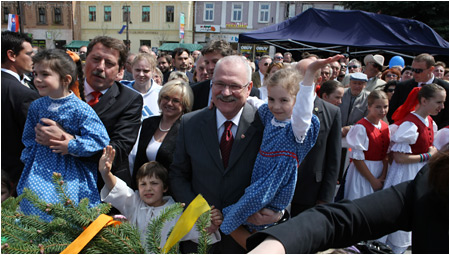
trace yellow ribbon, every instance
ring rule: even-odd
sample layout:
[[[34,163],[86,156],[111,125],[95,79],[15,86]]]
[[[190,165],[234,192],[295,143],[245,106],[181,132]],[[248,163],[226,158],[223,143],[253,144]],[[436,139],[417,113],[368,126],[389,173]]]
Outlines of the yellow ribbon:
[[[64,250],[59,254],[78,254],[97,234],[101,229],[108,226],[113,224],[116,225],[120,225],[121,222],[113,220],[112,217],[104,214],[100,214],[98,218],[87,227],[73,242]]]
[[[204,213],[210,209],[210,207],[204,198],[199,194],[189,205],[177,222],[174,227],[162,250],[163,253],[168,253],[170,249],[186,235],[192,228],[199,217]]]

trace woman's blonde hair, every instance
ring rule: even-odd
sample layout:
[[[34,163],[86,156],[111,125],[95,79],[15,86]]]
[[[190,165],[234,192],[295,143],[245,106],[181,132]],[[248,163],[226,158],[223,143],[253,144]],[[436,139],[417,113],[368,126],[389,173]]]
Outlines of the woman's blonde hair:
[[[181,96],[181,102],[183,109],[183,113],[187,113],[191,111],[192,110],[193,102],[193,98],[194,98],[192,90],[188,83],[177,79],[169,81],[168,82],[164,84],[159,93],[158,101],[158,105],[160,104],[161,100],[162,97],[167,96],[171,96],[175,94],[180,94]]]

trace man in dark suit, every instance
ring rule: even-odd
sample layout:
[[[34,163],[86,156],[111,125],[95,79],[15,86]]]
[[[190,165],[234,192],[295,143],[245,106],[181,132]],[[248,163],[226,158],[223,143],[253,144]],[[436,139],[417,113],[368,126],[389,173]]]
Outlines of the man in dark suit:
[[[131,178],[129,168],[128,156],[136,140],[141,122],[141,118],[143,102],[142,96],[116,81],[117,77],[122,76],[127,55],[127,50],[125,44],[120,40],[105,36],[100,36],[93,39],[88,46],[85,69],[85,92],[86,100],[93,108],[102,121],[106,128],[110,139],[110,143],[116,151],[116,156],[113,166],[112,171],[115,175],[123,180],[131,187]],[[37,138],[40,143],[44,145],[50,144],[49,140],[51,137],[58,139],[74,139],[74,137],[57,128],[56,123],[50,120],[44,120],[45,126],[38,124],[37,129]],[[103,186],[103,180],[99,178],[97,183],[100,190]],[[98,162],[101,153],[89,159]]]
[[[169,173],[171,189],[177,201],[189,204],[199,193],[211,204],[220,210],[238,201],[244,193],[246,187],[250,185],[253,166],[259,149],[262,138],[263,126],[256,109],[245,103],[252,87],[252,83],[250,79],[251,69],[247,61],[240,56],[228,56],[219,60],[216,65],[212,81],[212,100],[215,106],[211,109],[207,108],[186,114],[182,117],[175,151]],[[245,253],[244,249],[230,236],[221,234],[222,240],[211,247],[210,253]],[[219,141],[225,132],[225,127],[228,123],[234,141],[230,147],[231,151],[226,150],[224,146],[220,146]],[[271,224],[280,218],[280,212],[275,212],[267,209],[264,213],[255,213],[255,217],[265,220]],[[183,252],[191,252],[196,250],[192,248],[193,243],[186,243]],[[258,225],[267,224],[262,222],[254,222]],[[225,155],[230,155],[227,161]]]
[[[215,40],[210,42],[207,46],[202,49],[202,54],[209,77],[213,77],[213,75],[216,63],[222,58],[233,54],[233,51],[229,43],[223,40]],[[194,98],[193,111],[203,108],[210,105],[211,100],[211,96],[212,86],[211,80],[207,80],[192,85],[192,89],[194,94]],[[252,87],[251,91],[250,96],[254,96],[259,97],[259,89]]]
[[[433,73],[435,62],[434,57],[426,53],[424,53],[415,57],[412,63],[413,79],[401,82],[397,84],[395,91],[390,101],[387,117],[390,123],[393,123],[392,116],[396,109],[402,105],[405,101],[411,91],[414,87],[421,86],[425,84],[433,83],[437,84],[441,86],[445,89],[447,94],[446,99],[444,105],[444,109],[440,111],[438,115],[432,117],[438,126],[439,129],[449,125],[449,98],[449,83],[443,80],[435,78]]]
[[[336,106],[326,102],[316,95],[314,102],[314,114],[319,118],[320,124],[320,128],[316,143],[299,166],[297,182],[293,199],[291,203],[291,216],[293,217],[307,209],[319,204],[332,202],[335,194],[336,184],[339,171],[341,152],[341,118],[340,109]],[[308,65],[316,59],[302,59],[296,66],[297,70],[304,76]],[[319,84],[322,77],[319,72],[315,80],[315,84]]]
[[[172,65],[175,69],[171,72],[175,71],[179,71],[185,73],[189,80],[189,83],[194,83],[193,77],[193,73],[189,72],[190,66],[190,54],[188,50],[184,48],[175,48],[172,54]],[[170,72],[168,72],[164,74],[164,81],[167,81],[170,75]]]
[[[32,60],[31,56],[33,52],[31,44],[31,39],[26,35],[8,31],[3,31],[1,37],[2,44],[1,61],[1,96],[2,100],[1,115],[2,125],[1,132],[2,136],[1,145],[1,168],[8,173],[15,187],[19,180],[24,166],[20,159],[21,153],[24,148],[22,141],[22,135],[27,115],[29,104],[40,96],[38,93],[21,83],[24,74],[32,71]]]

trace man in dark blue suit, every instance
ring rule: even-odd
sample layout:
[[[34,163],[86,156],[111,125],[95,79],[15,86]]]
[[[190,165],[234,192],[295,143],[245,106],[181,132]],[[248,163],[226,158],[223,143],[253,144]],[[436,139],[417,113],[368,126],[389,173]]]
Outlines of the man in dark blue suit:
[[[21,153],[24,147],[22,140],[22,135],[27,115],[28,108],[32,101],[38,98],[39,94],[22,83],[24,74],[32,71],[32,60],[31,56],[33,52],[31,44],[31,39],[27,35],[9,31],[3,31],[1,37],[2,44],[1,63],[1,96],[2,100],[1,115],[2,125],[1,132],[2,136],[1,147],[1,166],[9,175],[15,186],[19,180],[24,166],[20,159]]]
[[[434,57],[427,53],[423,53],[415,57],[412,63],[413,79],[401,82],[397,84],[395,91],[390,101],[387,117],[390,123],[393,123],[392,116],[396,109],[406,101],[406,99],[413,88],[427,84],[433,83],[437,84],[441,86],[446,90],[447,96],[444,105],[444,109],[440,111],[438,115],[432,117],[438,126],[439,129],[449,125],[449,109],[448,111],[449,103],[449,82],[436,78],[433,73],[435,62]]]
[[[296,187],[293,199],[291,203],[291,216],[293,217],[307,209],[319,204],[332,202],[334,197],[339,170],[341,154],[341,116],[339,107],[326,102],[316,95],[314,102],[314,109],[313,113],[319,118],[320,124],[320,128],[317,140],[314,146],[309,152],[298,168],[298,175]],[[304,75],[309,64],[313,62],[316,58],[302,59],[295,67]],[[319,84],[322,78],[319,72],[314,83]]]

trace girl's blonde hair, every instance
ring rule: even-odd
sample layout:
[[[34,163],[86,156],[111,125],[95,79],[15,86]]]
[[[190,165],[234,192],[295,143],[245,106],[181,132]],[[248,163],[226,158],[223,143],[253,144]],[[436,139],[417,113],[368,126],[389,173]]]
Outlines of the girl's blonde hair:
[[[268,79],[267,84],[267,88],[271,87],[280,86],[288,91],[289,94],[295,97],[298,92],[300,87],[299,84],[303,77],[301,76],[299,72],[294,69],[281,69],[277,71]]]

